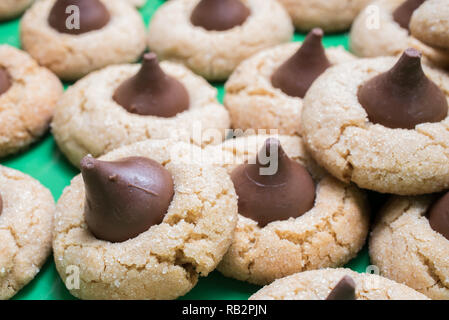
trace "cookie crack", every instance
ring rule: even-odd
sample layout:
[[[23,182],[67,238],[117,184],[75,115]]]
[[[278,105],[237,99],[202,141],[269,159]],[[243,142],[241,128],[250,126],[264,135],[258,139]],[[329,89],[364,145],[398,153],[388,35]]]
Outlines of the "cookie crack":
[[[448,155],[447,151],[449,148],[449,146],[444,143],[444,142],[435,140],[438,139],[429,133],[428,132],[417,129],[416,132],[417,132],[423,136],[426,137],[431,140],[431,143],[425,145],[419,150],[422,151],[429,147],[430,146],[439,146],[443,149],[446,159],[449,159],[449,155]],[[446,130],[449,131],[449,128],[445,127]]]
[[[298,238],[296,233],[288,231],[287,232],[280,230],[274,230],[279,239],[289,241],[300,248],[304,263],[302,270],[307,270],[310,266],[310,262],[304,248],[305,248],[305,244],[313,245],[311,238],[318,232],[324,232],[332,237],[334,243],[339,249],[343,249],[349,253],[351,250],[351,244],[345,244],[339,240],[336,232],[331,223],[334,220],[338,217],[344,215],[345,210],[344,209],[347,202],[350,197],[349,194],[349,188],[348,186],[344,188],[344,194],[342,198],[342,202],[334,212],[330,215],[325,216],[320,222],[314,226],[313,230],[309,230],[301,236],[303,236],[302,238]],[[327,257],[331,263],[335,265],[340,263],[340,261],[334,261],[329,252],[324,256]],[[347,255],[346,261],[349,261],[352,257]],[[353,250],[356,252],[359,250]]]
[[[248,256],[250,252],[256,248],[257,244],[258,234],[258,230],[251,230],[251,236],[249,240],[249,245],[238,252],[239,257],[243,258],[244,259]],[[250,279],[251,279],[255,262],[255,258],[254,256],[250,256],[246,268],[247,272],[246,281]]]
[[[345,163],[345,167],[342,171],[342,178],[349,182],[352,178],[353,170],[354,169],[353,165],[350,161],[351,154],[351,150],[347,147],[344,148],[346,149],[343,155],[342,153],[336,151],[344,161]],[[353,123],[345,123],[347,124],[343,124],[340,128],[340,132],[335,142],[331,144],[328,148],[325,149],[328,151],[334,149],[335,146],[339,144],[344,137],[345,135],[345,131],[350,128],[362,128],[361,126]]]
[[[424,289],[428,289],[432,287],[437,286],[440,288],[448,288],[442,281],[440,276],[437,274],[436,269],[432,261],[425,255],[419,250],[416,250],[416,254],[420,261],[426,268],[428,272],[428,275],[433,279],[434,283],[434,284],[427,287]]]
[[[394,232],[394,228],[391,226],[394,224],[405,214],[411,209],[412,205],[412,200],[411,202],[408,198],[407,200],[407,204],[405,207],[393,220],[389,221],[382,220],[381,222],[382,224],[390,229],[392,233]]]
[[[422,252],[418,248],[414,249],[410,248],[410,247],[405,235],[404,235],[396,229],[391,226],[394,222],[389,223],[385,223],[386,227],[389,229],[391,234],[396,234],[399,236],[406,246],[405,251],[414,253],[421,263],[427,269],[427,273],[432,279],[434,283],[426,287],[420,288],[426,290],[436,286],[440,288],[449,288],[443,282],[441,278],[438,274],[436,269],[432,261]],[[407,233],[416,241],[422,243],[423,241],[415,236],[412,232]],[[407,208],[403,210],[403,213],[406,213],[412,206],[411,202],[409,202]],[[397,220],[404,215],[400,214],[394,221],[398,221]]]

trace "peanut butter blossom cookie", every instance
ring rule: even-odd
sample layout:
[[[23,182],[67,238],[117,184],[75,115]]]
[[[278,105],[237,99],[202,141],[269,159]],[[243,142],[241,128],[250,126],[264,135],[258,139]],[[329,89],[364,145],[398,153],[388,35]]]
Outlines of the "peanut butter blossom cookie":
[[[428,0],[421,5],[414,13],[410,22],[410,31],[413,36],[430,46],[449,50],[449,3],[444,0]]]
[[[7,299],[13,296],[36,276],[51,251],[53,219],[55,208],[54,201],[50,192],[37,181],[30,177],[15,170],[0,166],[0,299]]]
[[[300,271],[330,267],[342,266],[356,255],[363,245],[368,232],[369,217],[364,196],[356,187],[341,183],[320,169],[307,154],[299,137],[291,136],[280,136],[276,138],[261,135],[238,138],[226,141],[220,146],[214,146],[206,148],[213,162],[226,168],[232,179],[238,198],[239,217],[234,240],[218,268],[224,275],[257,284],[267,284],[277,279]]]
[[[121,0],[42,0],[35,3],[26,13],[21,22],[21,37],[22,45],[40,64],[49,68],[61,78],[70,81],[78,79],[92,71],[113,64],[133,62],[139,58],[145,48],[145,28],[140,15],[132,6],[125,1]]]
[[[153,17],[150,23],[148,36],[150,49],[158,54],[160,58],[173,60],[183,63],[195,72],[210,80],[225,80],[242,60],[265,48],[289,41],[293,34],[293,28],[289,17],[284,8],[274,0],[175,0],[167,2],[160,7]]]
[[[21,14],[27,8],[32,4],[33,0],[4,0],[0,1],[0,21],[14,18]]]
[[[120,146],[134,142],[152,138],[156,139],[171,138],[188,141],[200,145],[206,145],[210,143],[220,143],[224,137],[224,132],[230,125],[228,112],[216,99],[217,91],[204,80],[181,65],[169,62],[159,64],[153,52],[144,56],[142,65],[127,65],[111,66],[91,74],[79,81],[67,90],[59,101],[52,125],[54,136],[60,148],[74,165],[78,165],[81,158],[88,154],[99,156]],[[203,135],[209,129],[216,129],[222,133],[220,137]]]
[[[261,289],[249,298],[251,300],[429,300],[426,296],[404,285],[374,274],[357,273],[349,269],[327,269],[308,271],[296,274],[277,280],[271,284]]]
[[[362,59],[331,68],[315,81],[305,98],[301,126],[304,139],[309,150],[317,161],[337,178],[345,182],[352,181],[360,187],[380,192],[407,195],[430,193],[441,191],[449,187],[449,170],[447,163],[449,155],[448,136],[449,121],[448,117],[449,77],[440,71],[421,65],[421,54],[414,49],[407,49],[399,59],[389,57]]]
[[[415,10],[418,11],[421,5],[427,1],[424,0],[379,0],[371,3],[365,9],[355,20],[351,30],[350,39],[350,43],[351,51],[359,56],[368,57],[395,55],[399,55],[407,48],[412,47],[422,52],[426,62],[430,62],[440,67],[449,67],[449,51],[445,49],[430,46],[419,40],[409,30],[411,18],[415,16]]]
[[[294,43],[280,45],[263,51],[244,61],[234,72],[226,84],[225,105],[230,113],[232,126],[237,129],[278,129],[281,134],[298,134],[302,107],[305,94],[315,79],[319,76],[328,68],[335,64],[353,60],[353,56],[340,47],[324,50],[321,41],[323,34],[321,29],[313,29],[302,44]]]
[[[0,157],[12,154],[26,147],[40,137],[47,129],[54,111],[57,100],[61,96],[63,89],[61,84],[57,77],[45,68],[39,66],[28,54],[7,45],[0,45]]]
[[[316,27],[322,28],[326,32],[337,32],[349,29],[354,19],[370,0],[277,0],[285,6],[291,17],[296,28],[301,31],[308,31]]]
[[[371,261],[380,268],[382,275],[409,286],[433,299],[449,299],[449,192],[438,196],[396,197],[391,200],[381,213],[374,227],[370,241],[370,253]]]
[[[56,208],[55,234],[53,244],[56,267],[63,280],[67,283],[70,279],[67,267],[79,269],[79,286],[70,286],[70,291],[74,296],[84,299],[173,299],[185,294],[195,286],[199,276],[206,276],[215,268],[231,244],[237,220],[237,199],[231,180],[224,169],[196,161],[201,155],[201,148],[181,142],[175,143],[165,140],[149,140],[120,148],[97,160],[87,155],[81,162],[81,174],[74,178],[59,200]]]

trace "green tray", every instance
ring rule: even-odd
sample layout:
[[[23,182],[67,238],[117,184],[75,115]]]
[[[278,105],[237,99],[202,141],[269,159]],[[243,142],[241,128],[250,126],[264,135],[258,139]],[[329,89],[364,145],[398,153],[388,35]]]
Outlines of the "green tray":
[[[79,171],[70,164],[58,149],[52,137],[49,133],[23,153],[1,160],[1,164],[19,170],[32,176],[37,179],[45,186],[50,189],[55,199],[59,198],[64,188],[69,185],[71,180]],[[201,278],[197,286],[181,299],[246,299],[260,288],[260,287],[224,277],[216,271],[205,278]],[[55,268],[53,257],[49,258],[36,278],[19,292],[13,299],[25,300],[75,299],[64,286]],[[0,23],[0,44],[9,44],[16,47],[20,47],[19,28],[19,19]],[[364,272],[369,264],[369,256],[365,247],[355,260],[349,262],[348,267],[359,272]],[[148,0],[146,5],[140,11],[147,25],[153,14],[164,1],[160,0]],[[347,49],[348,43],[348,34],[343,34],[325,36],[324,41],[325,46],[344,45]],[[224,94],[223,83],[213,83],[218,90],[220,102]],[[292,41],[300,41],[304,39],[304,34],[295,34]]]

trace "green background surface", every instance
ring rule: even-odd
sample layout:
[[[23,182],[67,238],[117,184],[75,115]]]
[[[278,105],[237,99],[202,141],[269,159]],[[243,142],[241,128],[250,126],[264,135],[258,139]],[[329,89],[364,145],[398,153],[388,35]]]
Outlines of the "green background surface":
[[[1,160],[1,164],[24,172],[39,180],[43,185],[50,189],[56,201],[60,196],[64,188],[69,185],[71,180],[79,171],[70,164],[58,149],[52,136],[49,132],[38,142],[22,153]],[[224,277],[219,273],[215,271],[205,278],[201,278],[197,286],[181,299],[246,299],[260,287]],[[35,299],[39,300],[62,299],[75,299],[66,289],[55,268],[52,256],[47,261],[35,279],[19,292],[13,299],[26,300]],[[19,19],[0,23],[0,44],[9,44],[16,47],[20,47],[19,27]],[[369,256],[365,247],[355,260],[349,262],[348,267],[360,272],[364,272],[369,264]],[[156,9],[165,1],[161,0],[148,0],[146,5],[140,11],[144,20],[147,25]],[[325,35],[324,42],[325,47],[340,45],[348,47],[348,34],[337,34],[335,35]],[[220,102],[224,94],[222,83],[214,83],[218,90]],[[292,41],[302,41],[305,35],[296,33]]]

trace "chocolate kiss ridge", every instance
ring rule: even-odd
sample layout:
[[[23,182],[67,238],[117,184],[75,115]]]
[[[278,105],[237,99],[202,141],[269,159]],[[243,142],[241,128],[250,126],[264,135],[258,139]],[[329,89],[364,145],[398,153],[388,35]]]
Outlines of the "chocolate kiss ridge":
[[[448,192],[433,204],[433,205],[429,211],[428,216],[429,222],[432,229],[437,232],[443,235],[445,238],[449,240],[449,192]]]
[[[210,31],[224,31],[243,24],[250,14],[250,10],[239,0],[201,0],[197,5],[192,12],[190,21],[193,25],[198,26]]]
[[[315,185],[309,173],[303,166],[289,158],[285,153],[280,144],[279,140],[272,138],[265,140],[265,145],[260,151],[257,157],[256,164],[243,164],[237,167],[232,171],[231,176],[238,197],[238,203],[239,213],[258,222],[259,226],[263,227],[273,221],[279,221],[299,217],[312,208],[314,204],[315,194]],[[264,174],[261,170],[268,170],[271,164],[276,163],[277,160],[277,170],[274,174],[268,175]]]
[[[419,8],[426,0],[407,0],[401,5],[393,12],[393,17],[394,21],[398,23],[403,29],[405,29],[409,30],[409,26],[411,18],[415,10]]]
[[[147,53],[144,56],[141,68],[136,75],[123,82],[116,90],[112,99],[129,112],[141,115],[148,115],[162,117],[172,117],[179,113],[189,109],[189,96],[187,91],[183,85],[177,80],[172,77],[165,74],[158,63],[155,53]]]
[[[0,67],[0,95],[1,95],[7,91],[8,91],[11,86],[12,85],[10,76],[6,69]]]
[[[318,28],[314,28],[307,36],[305,40],[297,52],[279,67],[274,73],[271,78],[272,85],[276,88],[280,89],[289,96],[303,98],[310,87],[317,77],[321,75],[331,64],[326,56],[325,50],[322,44],[323,31]]]
[[[84,210],[87,225],[96,238],[112,242],[121,242],[135,237],[149,228],[162,222],[174,195],[174,188],[172,178],[169,172],[156,161],[141,157],[130,157],[111,162],[97,160],[87,155],[81,162],[81,170],[85,185],[86,199]]]
[[[419,51],[409,48],[404,53],[394,67],[388,71],[373,78],[365,83],[359,88],[358,95],[358,100],[367,112],[369,120],[373,123],[377,123],[390,128],[395,128],[412,129],[419,124],[429,122],[438,122],[446,118],[448,111],[448,104],[445,94],[441,91],[437,85],[427,78],[423,71],[421,63],[421,55]]]
[[[50,26],[59,32],[68,34],[77,35],[100,29],[104,27],[110,20],[110,15],[107,9],[101,1],[97,0],[57,0],[51,10],[48,18],[48,22]],[[80,24],[79,28],[69,28],[68,26],[76,22],[70,17],[74,14],[74,10],[68,10],[70,6],[77,6],[79,9],[79,22]],[[66,10],[69,11],[67,14]]]
[[[351,277],[346,275],[341,279],[330,293],[326,299],[327,300],[356,300],[355,291],[356,285],[354,281]]]

